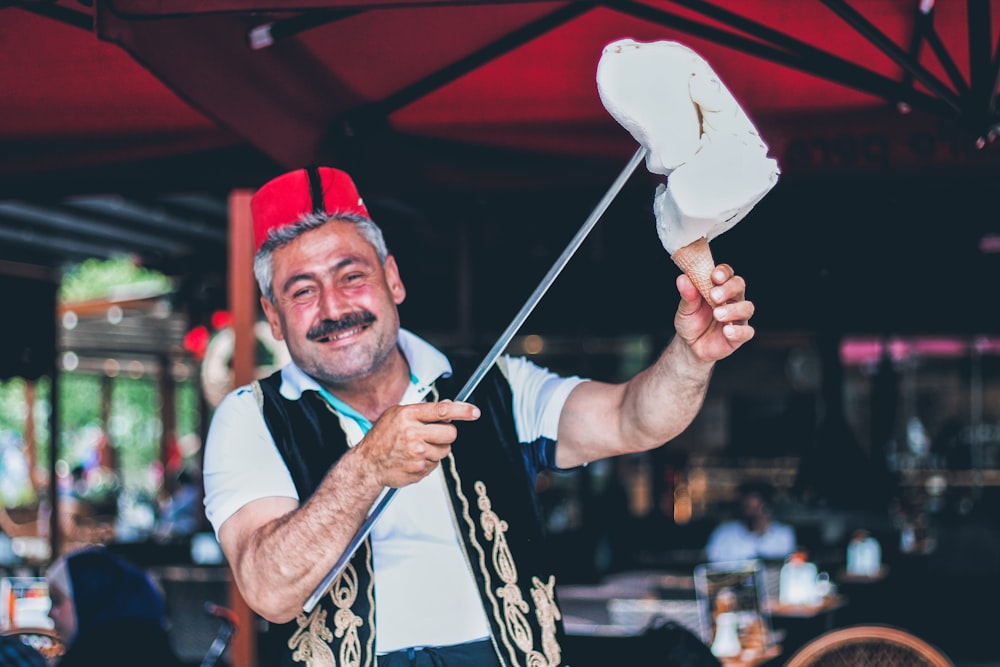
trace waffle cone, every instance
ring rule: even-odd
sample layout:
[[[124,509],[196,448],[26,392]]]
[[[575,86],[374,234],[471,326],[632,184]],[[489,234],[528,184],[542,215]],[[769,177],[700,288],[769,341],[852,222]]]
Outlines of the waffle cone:
[[[702,237],[672,253],[671,258],[674,262],[692,281],[706,301],[713,303],[708,294],[713,286],[711,278],[711,272],[716,266],[707,239]]]

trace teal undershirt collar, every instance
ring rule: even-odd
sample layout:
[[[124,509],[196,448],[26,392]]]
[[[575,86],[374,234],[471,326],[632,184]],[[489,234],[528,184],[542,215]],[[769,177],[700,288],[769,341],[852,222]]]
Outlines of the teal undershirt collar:
[[[319,386],[319,393],[337,413],[356,422],[362,430],[362,434],[367,434],[372,427],[372,423],[366,418],[349,405],[332,394],[325,387]],[[410,371],[410,380],[411,384],[417,384],[419,379]]]

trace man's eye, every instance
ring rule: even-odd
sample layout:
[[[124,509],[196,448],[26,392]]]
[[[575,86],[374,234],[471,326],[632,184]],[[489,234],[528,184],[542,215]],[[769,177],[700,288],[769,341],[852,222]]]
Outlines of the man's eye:
[[[314,291],[310,288],[303,288],[293,291],[292,298],[298,300],[308,298]]]

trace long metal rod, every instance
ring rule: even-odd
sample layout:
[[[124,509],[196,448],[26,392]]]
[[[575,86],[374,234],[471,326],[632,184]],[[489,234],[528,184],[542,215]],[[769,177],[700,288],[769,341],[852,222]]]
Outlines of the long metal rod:
[[[554,264],[459,392],[453,400],[466,401],[505,349],[559,274],[621,190],[638,165],[645,159],[647,149],[641,146],[636,152]],[[338,560],[302,606],[306,614],[310,613],[340,575],[368,535],[397,492],[398,488],[388,488],[368,516]]]

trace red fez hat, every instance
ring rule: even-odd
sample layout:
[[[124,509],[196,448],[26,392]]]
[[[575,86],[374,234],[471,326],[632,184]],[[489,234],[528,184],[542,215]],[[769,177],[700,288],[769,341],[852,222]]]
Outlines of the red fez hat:
[[[251,199],[251,208],[256,253],[266,240],[271,230],[296,223],[306,214],[315,212],[322,214],[354,214],[370,217],[352,179],[347,173],[337,169],[325,167],[313,167],[289,172],[273,179],[262,186]]]

